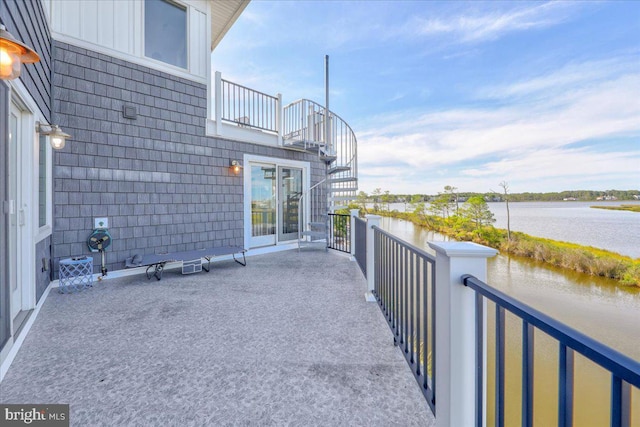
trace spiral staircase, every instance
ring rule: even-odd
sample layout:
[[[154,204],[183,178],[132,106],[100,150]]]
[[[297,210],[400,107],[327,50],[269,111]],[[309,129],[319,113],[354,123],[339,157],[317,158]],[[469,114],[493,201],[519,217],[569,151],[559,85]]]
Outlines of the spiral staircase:
[[[357,141],[354,133],[350,127],[342,118],[313,101],[302,99],[286,106],[283,110],[283,144],[287,147],[317,154],[325,166],[325,177],[303,194],[300,200],[300,206],[308,207],[309,211],[308,215],[300,215],[299,234],[298,244],[320,242],[328,243],[329,213],[348,207],[349,202],[355,199],[357,190]]]

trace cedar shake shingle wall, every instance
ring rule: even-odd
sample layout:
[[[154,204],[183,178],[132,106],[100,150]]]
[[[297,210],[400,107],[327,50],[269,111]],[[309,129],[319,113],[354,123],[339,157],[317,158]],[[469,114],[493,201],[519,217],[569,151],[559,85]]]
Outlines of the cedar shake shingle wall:
[[[316,155],[205,136],[207,95],[204,85],[54,40],[54,110],[60,126],[73,136],[64,149],[54,154],[54,233],[53,237],[54,269],[61,258],[89,254],[86,241],[93,228],[93,217],[108,217],[113,243],[106,253],[109,271],[124,269],[124,258],[137,254],[182,250],[225,245],[243,246],[244,233],[243,214],[243,176],[230,175],[229,159],[242,159],[244,153],[312,162],[312,183],[322,178],[324,170]],[[123,105],[135,107],[138,116],[135,120],[123,118]],[[99,255],[94,254],[94,270],[99,273]]]
[[[34,49],[40,55],[40,61],[36,63],[23,65],[20,79],[23,83],[47,120],[51,123],[51,41],[49,28],[40,0],[0,0],[0,20],[14,37]]]

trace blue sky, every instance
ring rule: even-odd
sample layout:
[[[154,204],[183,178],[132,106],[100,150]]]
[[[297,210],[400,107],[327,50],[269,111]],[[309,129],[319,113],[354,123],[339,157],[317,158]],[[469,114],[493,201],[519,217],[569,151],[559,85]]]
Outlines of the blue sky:
[[[588,189],[640,189],[640,1],[591,2],[313,1],[252,1],[212,55],[213,70],[221,71],[224,78],[269,94],[282,93],[285,104],[303,97],[324,103],[324,54],[330,55],[330,108],[348,122],[358,137],[360,189],[369,192],[379,187],[394,193],[436,193],[449,184],[465,191],[499,190],[499,182],[508,181],[512,192]]]

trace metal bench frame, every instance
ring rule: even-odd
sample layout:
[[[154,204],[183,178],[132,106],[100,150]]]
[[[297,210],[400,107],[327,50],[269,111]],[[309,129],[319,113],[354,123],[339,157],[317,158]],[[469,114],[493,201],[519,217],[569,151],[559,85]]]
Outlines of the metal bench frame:
[[[225,247],[217,247],[180,252],[161,254],[151,254],[142,256],[141,261],[135,264],[132,261],[132,257],[126,260],[126,268],[143,267],[147,266],[145,273],[148,279],[155,277],[158,281],[162,279],[162,275],[166,264],[170,262],[182,262],[197,259],[205,259],[207,262],[207,267],[202,267],[206,272],[210,271],[211,259],[217,256],[232,255],[235,262],[246,267],[246,249],[238,247],[227,246]],[[242,261],[235,256],[242,253]]]

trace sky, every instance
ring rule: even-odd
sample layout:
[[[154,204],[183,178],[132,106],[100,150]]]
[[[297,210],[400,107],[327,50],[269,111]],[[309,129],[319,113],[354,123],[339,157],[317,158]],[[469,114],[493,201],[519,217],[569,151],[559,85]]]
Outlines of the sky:
[[[306,97],[324,105],[324,54],[330,57],[330,109],[352,126],[358,141],[359,189],[369,193],[378,188],[392,193],[437,194],[448,184],[464,192],[500,191],[499,183],[506,181],[512,193],[575,190],[640,189],[640,1],[597,2],[453,1],[252,1],[212,54],[213,70],[220,71],[225,79],[270,94],[282,93],[284,104]]]

